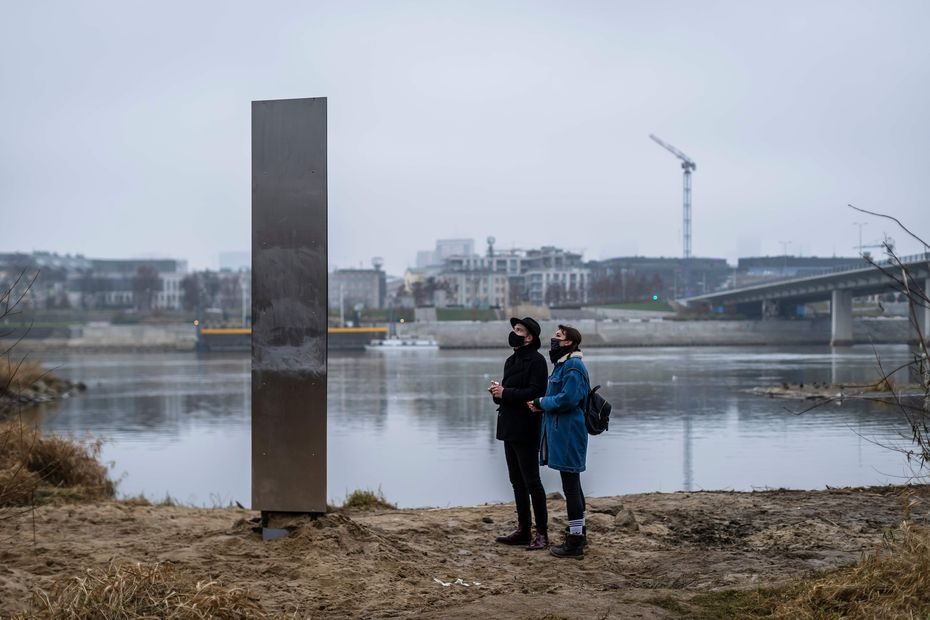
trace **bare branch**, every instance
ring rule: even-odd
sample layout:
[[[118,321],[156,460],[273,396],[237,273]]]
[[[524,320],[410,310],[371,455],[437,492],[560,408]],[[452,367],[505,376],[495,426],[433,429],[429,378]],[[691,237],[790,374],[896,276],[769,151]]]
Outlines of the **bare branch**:
[[[19,283],[26,272],[24,269],[16,280],[0,297],[0,303],[3,303],[4,308],[0,314],[0,319],[5,318],[16,313],[16,309],[31,289],[41,272],[37,271],[30,281],[25,286],[17,299],[11,302],[15,294],[15,288]]]
[[[880,263],[868,255],[864,256],[866,261],[888,279],[890,284],[907,299],[908,307],[908,322],[917,334],[917,347],[911,360],[888,371],[884,367],[880,356],[873,345],[873,352],[881,378],[873,384],[889,390],[887,396],[864,394],[858,396],[868,402],[893,407],[903,415],[909,434],[900,433],[902,445],[893,445],[866,438],[873,443],[899,452],[906,457],[914,478],[926,477],[930,470],[930,355],[927,338],[930,334],[923,333],[922,319],[918,311],[923,308],[930,313],[930,299],[922,282],[915,279],[908,265],[903,262],[890,244],[886,243],[885,248],[889,259]],[[896,387],[892,379],[897,373],[906,368],[917,373],[921,394],[911,395]],[[909,235],[921,243],[925,249],[930,249],[930,245],[908,229],[896,218],[856,207],[850,204],[850,208],[863,213],[892,220]],[[831,398],[825,398],[795,413],[799,415],[844,399],[840,396]],[[847,387],[869,387],[859,385]]]
[[[24,276],[26,271],[23,269],[11,285],[5,290],[0,293],[0,304],[4,304],[8,301],[12,294],[15,289]],[[0,318],[4,315],[0,314]]]
[[[34,325],[34,321],[32,321],[19,338],[12,344],[4,350],[5,351],[0,352],[0,356],[5,356],[9,354],[29,333]]]
[[[910,236],[922,244],[926,248],[930,248],[930,244],[929,244],[911,231],[906,227],[896,218],[892,216],[863,209],[848,203],[849,207],[857,211],[878,217],[889,219],[893,221]]]

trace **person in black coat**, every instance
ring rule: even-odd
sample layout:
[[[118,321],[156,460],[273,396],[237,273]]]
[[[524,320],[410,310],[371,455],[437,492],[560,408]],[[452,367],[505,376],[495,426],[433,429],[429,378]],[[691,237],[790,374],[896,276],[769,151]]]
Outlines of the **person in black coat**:
[[[548,518],[545,492],[539,474],[539,452],[541,416],[530,412],[527,402],[545,395],[548,378],[548,369],[545,359],[538,351],[540,344],[540,326],[533,318],[527,317],[522,319],[510,318],[512,329],[507,342],[515,351],[505,362],[503,376],[500,382],[492,381],[488,390],[498,406],[497,439],[503,441],[509,476],[514,492],[518,521],[518,528],[509,535],[497,537],[496,542],[511,545],[527,545],[531,550],[548,548]],[[531,535],[530,499],[537,526],[535,536]]]

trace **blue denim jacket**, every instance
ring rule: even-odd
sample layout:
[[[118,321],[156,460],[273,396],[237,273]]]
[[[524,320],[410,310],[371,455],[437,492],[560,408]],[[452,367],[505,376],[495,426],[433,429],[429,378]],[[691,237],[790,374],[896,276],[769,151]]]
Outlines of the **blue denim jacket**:
[[[587,391],[588,373],[579,352],[573,352],[566,360],[556,364],[549,377],[546,395],[538,401],[543,412],[540,443],[540,463],[556,470],[568,472],[583,472],[586,467],[586,456],[588,437],[582,406]],[[569,371],[570,367],[581,372]]]

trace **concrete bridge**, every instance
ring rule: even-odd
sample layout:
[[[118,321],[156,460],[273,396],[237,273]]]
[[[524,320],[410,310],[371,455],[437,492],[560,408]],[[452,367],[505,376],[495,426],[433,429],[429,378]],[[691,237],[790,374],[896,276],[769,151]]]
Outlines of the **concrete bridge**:
[[[788,278],[681,299],[679,302],[691,307],[703,304],[715,308],[721,307],[730,308],[748,317],[761,318],[792,315],[798,306],[805,303],[831,301],[832,328],[831,345],[836,346],[852,345],[852,298],[898,291],[895,283],[884,273],[873,265],[860,266],[856,265],[834,269],[813,275]],[[930,297],[930,252],[900,258],[901,264],[908,269],[914,285],[919,286],[926,296]],[[930,309],[918,308],[918,320],[925,339],[930,335]],[[876,264],[899,277],[903,276],[901,268],[894,265],[889,261],[883,261]]]

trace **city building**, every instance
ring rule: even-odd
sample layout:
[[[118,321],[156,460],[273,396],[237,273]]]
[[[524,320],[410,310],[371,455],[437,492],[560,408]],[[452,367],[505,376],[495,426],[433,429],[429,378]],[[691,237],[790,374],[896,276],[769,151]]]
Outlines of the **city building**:
[[[505,273],[497,273],[486,270],[475,270],[473,271],[449,271],[441,273],[441,280],[447,285],[449,292],[445,297],[445,303],[436,305],[452,305],[466,307],[507,307],[510,297],[509,276]]]
[[[357,304],[366,309],[381,309],[386,307],[387,289],[387,280],[385,272],[378,265],[371,269],[337,269],[329,274],[328,295],[328,304],[330,308],[351,311]]]
[[[469,256],[475,253],[475,244],[473,239],[441,239],[436,241],[434,250],[422,250],[417,252],[416,259],[416,269],[420,270],[441,265],[447,259],[453,256]]]
[[[493,237],[488,239],[488,248],[484,255],[471,252],[445,254],[438,264],[431,264],[408,270],[405,279],[408,290],[436,289],[440,294],[424,296],[428,305],[453,305],[465,307],[508,307],[523,303],[539,305],[579,305],[587,302],[590,270],[584,265],[581,254],[550,246],[530,250],[512,249],[501,251],[495,250]],[[438,249],[442,243],[445,251],[474,248],[474,243],[469,240],[450,240],[436,243]]]
[[[72,299],[69,294],[70,282],[73,274],[90,268],[90,261],[81,255],[60,255],[56,253],[44,252],[20,253],[0,253],[0,291],[6,292],[18,281],[16,298],[23,295],[19,305],[20,309],[64,309],[72,306]]]
[[[589,302],[589,285],[591,270],[584,264],[581,253],[572,252],[551,246],[545,246],[540,249],[528,250],[521,263],[523,289],[520,299],[531,304],[552,306],[563,305],[581,305]]]
[[[72,299],[72,306],[93,309],[132,309],[147,311],[155,309],[168,310],[180,310],[182,306],[181,282],[187,274],[187,264],[185,260],[169,259],[91,259],[89,268],[74,273],[70,280],[70,295]]]
[[[187,272],[187,261],[172,259],[89,259],[80,255],[62,255],[46,252],[0,254],[0,285],[5,291],[22,273],[29,279],[38,274],[30,289],[23,298],[21,307],[46,310],[69,308],[98,309],[177,310],[181,308],[181,282]]]
[[[650,257],[619,257],[590,262],[591,275],[590,292],[592,302],[601,304],[673,299],[715,291],[726,285],[733,272],[725,259],[708,258]]]

